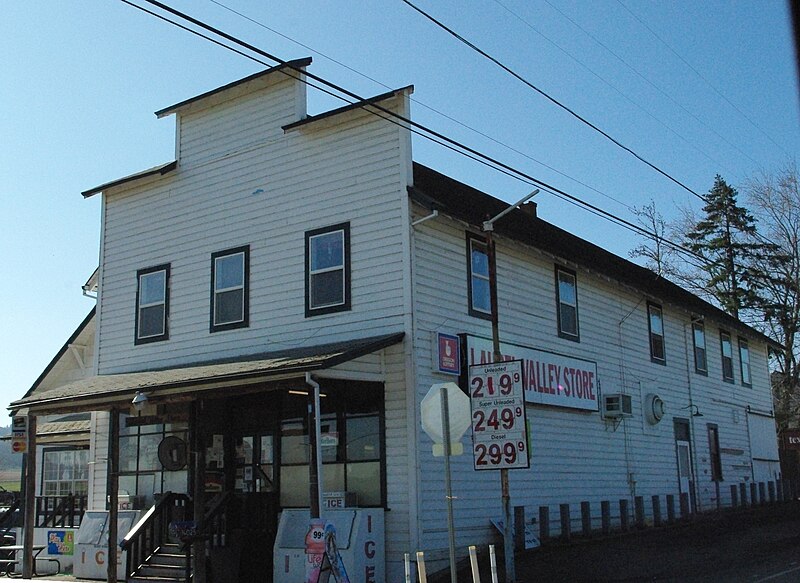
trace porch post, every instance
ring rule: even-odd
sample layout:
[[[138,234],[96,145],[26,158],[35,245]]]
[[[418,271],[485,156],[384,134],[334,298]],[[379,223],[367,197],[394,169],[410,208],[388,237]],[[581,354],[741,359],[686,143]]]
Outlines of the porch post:
[[[109,431],[109,450],[108,455],[109,477],[109,504],[107,570],[107,583],[117,583],[117,558],[118,542],[117,538],[118,524],[118,511],[119,473],[119,410],[113,407],[110,412]]]
[[[205,503],[205,447],[203,438],[201,434],[199,420],[202,403],[195,400],[192,404],[189,427],[192,459],[191,458],[193,474],[192,482],[193,488],[193,519],[199,532],[205,527],[203,523]],[[201,540],[197,540],[192,543],[193,571],[193,583],[206,583],[205,555],[206,543]]]
[[[36,513],[36,495],[35,484],[37,452],[36,447],[37,419],[35,415],[29,413],[27,424],[26,462],[25,469],[25,509],[23,533],[23,550],[22,577],[28,579],[32,577],[34,569],[33,548]]]

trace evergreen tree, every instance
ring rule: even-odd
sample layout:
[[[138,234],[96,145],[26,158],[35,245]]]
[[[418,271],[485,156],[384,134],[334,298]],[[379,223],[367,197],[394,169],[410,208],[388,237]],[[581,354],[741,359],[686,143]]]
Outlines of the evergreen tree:
[[[709,260],[705,285],[706,291],[720,303],[720,307],[738,319],[741,310],[754,307],[759,303],[757,267],[767,261],[770,254],[770,246],[759,242],[755,239],[756,233],[755,218],[744,208],[737,204],[737,190],[729,186],[721,176],[717,174],[713,187],[705,197],[706,203],[703,209],[705,215],[687,235],[689,249]]]

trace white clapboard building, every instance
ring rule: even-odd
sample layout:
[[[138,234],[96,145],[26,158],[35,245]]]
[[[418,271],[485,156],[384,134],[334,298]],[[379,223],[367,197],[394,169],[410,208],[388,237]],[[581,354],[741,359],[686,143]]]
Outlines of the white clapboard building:
[[[404,555],[422,549],[435,565],[444,566],[448,547],[443,461],[421,426],[420,403],[433,384],[454,381],[467,390],[467,365],[492,360],[489,273],[482,222],[509,205],[412,160],[411,133],[401,118],[410,117],[410,86],[315,116],[306,113],[305,59],[263,71],[157,112],[176,119],[176,160],[89,190],[83,196],[103,196],[93,376],[29,394],[11,406],[34,417],[54,412],[93,411],[89,491],[89,508],[103,511],[116,486],[127,508],[183,513],[204,526],[215,580],[242,580],[270,570],[279,582],[302,551],[307,523],[293,530],[279,519],[310,505],[311,441],[315,434],[308,401],[319,385],[323,516],[332,507],[356,517],[340,534],[339,543],[357,581],[401,581]],[[768,338],[669,281],[539,218],[531,203],[495,223],[500,338],[503,357],[523,360],[530,467],[509,470],[511,503],[535,517],[538,507],[687,493],[698,511],[730,503],[730,486],[777,479],[778,461],[768,370]],[[476,471],[470,430],[465,433],[463,455],[451,458],[457,554],[471,545],[499,541],[493,521],[502,518],[498,471]],[[147,568],[148,542],[133,535],[128,545],[128,575]],[[483,456],[484,468],[502,456]]]

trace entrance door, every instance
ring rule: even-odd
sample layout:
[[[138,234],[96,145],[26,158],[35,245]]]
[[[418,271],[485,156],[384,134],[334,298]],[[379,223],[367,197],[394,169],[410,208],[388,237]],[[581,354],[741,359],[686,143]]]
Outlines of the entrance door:
[[[688,420],[682,419],[674,419],[674,426],[679,488],[679,492],[691,495],[692,469],[692,457],[690,441],[690,428]]]
[[[690,493],[691,468],[691,459],[690,446],[689,442],[681,441],[676,441],[678,467],[679,489],[680,493]]]

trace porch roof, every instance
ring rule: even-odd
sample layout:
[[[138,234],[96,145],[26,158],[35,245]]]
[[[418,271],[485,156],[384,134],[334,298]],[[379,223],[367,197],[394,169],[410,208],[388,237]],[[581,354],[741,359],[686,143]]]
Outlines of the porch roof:
[[[398,343],[402,340],[404,332],[390,334],[327,344],[244,356],[239,358],[219,360],[181,367],[116,374],[98,375],[63,385],[44,392],[33,394],[11,403],[8,408],[15,412],[25,407],[36,413],[60,410],[106,409],[121,403],[129,404],[132,397],[137,391],[147,392],[149,398],[186,393],[228,385],[295,377],[307,372],[329,368]]]

